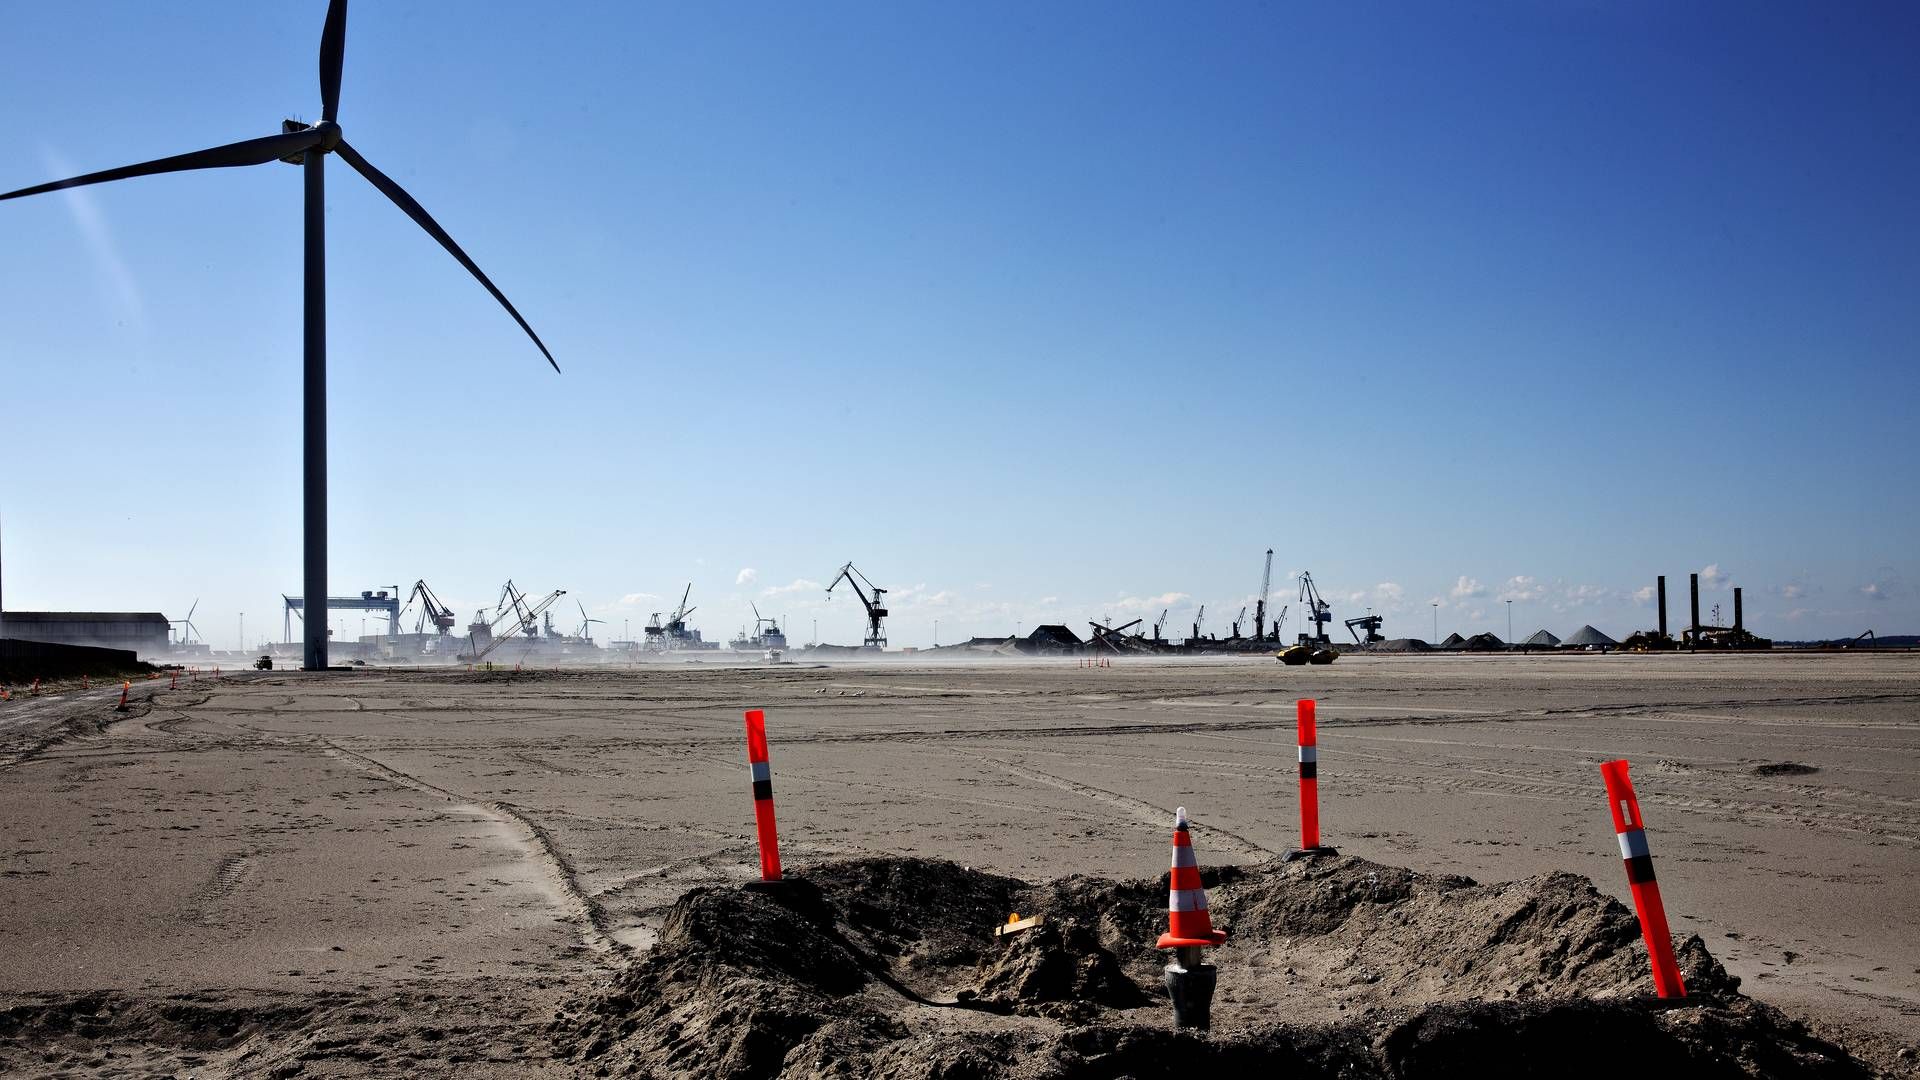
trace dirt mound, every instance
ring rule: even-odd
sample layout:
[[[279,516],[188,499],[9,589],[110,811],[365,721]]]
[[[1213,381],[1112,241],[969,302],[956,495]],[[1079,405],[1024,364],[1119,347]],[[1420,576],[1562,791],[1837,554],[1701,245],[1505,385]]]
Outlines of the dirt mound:
[[[1159,976],[1167,957],[1151,947],[1165,920],[1166,882],[1071,877],[1036,886],[932,860],[866,859],[818,866],[774,887],[704,888],[683,895],[667,919],[658,946],[599,991],[567,1002],[551,1025],[556,1053],[600,1075],[761,1077],[782,1076],[1000,1077],[1151,1076],[1204,1068],[1369,1078],[1533,1073],[1586,1076],[1602,1058],[1719,1076],[1865,1076],[1864,1070],[1840,1048],[1820,1042],[1770,1008],[1748,1000],[1696,937],[1679,950],[1691,998],[1684,1009],[1655,1006],[1635,916],[1582,878],[1562,873],[1493,885],[1340,858],[1208,871],[1215,920],[1231,937],[1212,957],[1221,969],[1210,1036],[1173,1031]],[[1035,928],[996,939],[990,931],[1014,912],[1043,917]]]
[[[1762,776],[1796,776],[1809,775],[1819,771],[1818,767],[1794,762],[1778,762],[1758,765],[1751,770],[1754,774]]]

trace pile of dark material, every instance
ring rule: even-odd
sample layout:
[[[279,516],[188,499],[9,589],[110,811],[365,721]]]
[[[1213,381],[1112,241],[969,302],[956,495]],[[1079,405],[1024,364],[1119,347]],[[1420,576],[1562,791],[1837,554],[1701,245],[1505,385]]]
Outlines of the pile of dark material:
[[[818,866],[774,887],[702,888],[684,895],[668,916],[659,945],[601,990],[568,1002],[552,1024],[556,1052],[594,1075],[993,1078],[1254,1074],[1353,1078],[1613,1074],[1848,1077],[1867,1075],[1857,1061],[1769,1007],[1746,998],[1696,937],[1679,949],[1691,997],[1681,1009],[1655,1006],[1634,915],[1575,875],[1557,874],[1488,886],[1342,858],[1208,872],[1215,923],[1230,930],[1230,942],[1212,955],[1221,972],[1210,1034],[1173,1031],[1159,976],[1166,957],[1151,946],[1165,922],[1166,883],[1073,877],[1037,886],[935,860],[867,859]],[[991,931],[1014,913],[1043,917],[1034,928],[996,939]]]

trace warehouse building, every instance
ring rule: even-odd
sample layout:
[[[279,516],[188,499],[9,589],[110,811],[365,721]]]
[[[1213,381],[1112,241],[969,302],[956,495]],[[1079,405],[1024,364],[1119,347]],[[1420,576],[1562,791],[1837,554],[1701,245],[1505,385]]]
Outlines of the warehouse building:
[[[131,651],[142,657],[162,655],[168,651],[170,643],[170,624],[162,613],[103,612],[51,612],[7,611],[0,619],[6,639],[96,647]]]

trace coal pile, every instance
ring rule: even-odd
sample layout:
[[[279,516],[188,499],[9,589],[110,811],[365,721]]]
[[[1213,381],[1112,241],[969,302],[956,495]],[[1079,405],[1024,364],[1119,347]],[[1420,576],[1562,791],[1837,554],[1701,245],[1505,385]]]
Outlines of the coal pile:
[[[1165,921],[1166,882],[1069,877],[1037,886],[931,859],[863,859],[815,866],[772,887],[696,888],[675,904],[656,947],[601,988],[566,1002],[550,1027],[556,1054],[595,1076],[1038,1078],[1194,1075],[1193,1069],[1350,1078],[1611,1074],[1625,1063],[1652,1075],[1865,1077],[1856,1060],[1770,1007],[1747,999],[1696,937],[1677,949],[1690,996],[1683,1008],[1656,1006],[1634,914],[1578,876],[1559,873],[1492,885],[1387,867],[1350,857],[1207,871],[1214,919],[1231,937],[1212,957],[1221,969],[1210,1035],[1174,1031],[1159,979],[1166,957],[1151,946]],[[991,931],[1015,913],[1042,918],[1033,928],[996,938]]]

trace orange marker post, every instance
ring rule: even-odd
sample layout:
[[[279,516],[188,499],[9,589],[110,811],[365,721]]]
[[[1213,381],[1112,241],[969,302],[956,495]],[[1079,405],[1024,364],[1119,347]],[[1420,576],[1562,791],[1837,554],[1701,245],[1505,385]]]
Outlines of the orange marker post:
[[[769,750],[766,734],[764,710],[755,709],[744,712],[760,859],[762,880],[770,882],[782,880],[774,806],[771,789]]]
[[[116,709],[124,711],[129,707],[128,700],[128,696],[130,689],[130,680],[125,680],[123,683],[122,693]]]
[[[1661,1000],[1685,998],[1685,989],[1676,961],[1664,906],[1654,873],[1639,806],[1629,776],[1629,762],[1623,759],[1601,763],[1600,770],[1608,793],[1610,809],[1636,910],[1650,958],[1656,993]]]
[[[1338,850],[1321,845],[1317,779],[1317,740],[1316,703],[1314,699],[1302,699],[1297,702],[1298,771],[1301,826],[1301,848],[1284,856],[1287,861],[1319,855],[1335,855]]]

